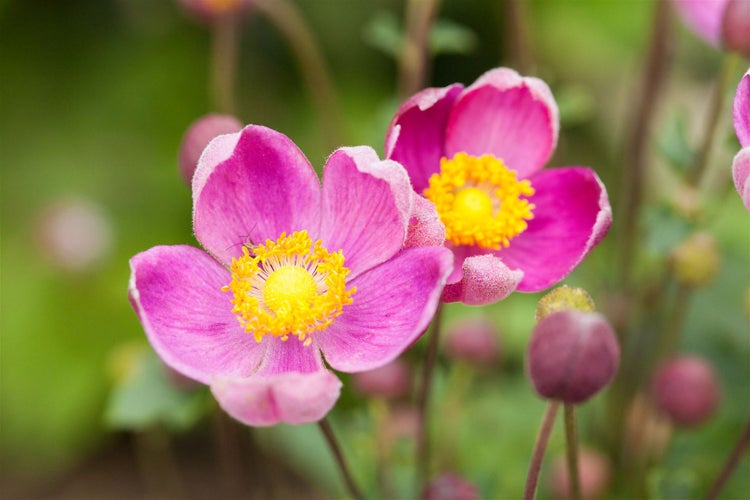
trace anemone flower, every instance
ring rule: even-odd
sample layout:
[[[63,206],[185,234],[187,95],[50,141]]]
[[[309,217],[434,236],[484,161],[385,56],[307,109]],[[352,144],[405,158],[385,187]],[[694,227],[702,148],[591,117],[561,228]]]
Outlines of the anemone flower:
[[[391,123],[386,138],[386,156],[403,164],[409,173],[415,190],[433,203],[446,229],[446,245],[454,252],[455,260],[442,300],[478,305],[499,301],[513,291],[536,292],[555,284],[575,268],[608,231],[611,221],[611,210],[605,187],[593,171],[583,166],[542,170],[555,148],[559,127],[558,109],[548,86],[540,79],[523,77],[511,69],[497,68],[486,73],[466,89],[460,84],[422,90],[401,105]]]
[[[750,211],[750,68],[739,83],[735,96],[733,110],[734,125],[736,133],[742,148],[735,157],[733,161],[733,177],[736,188],[741,197],[746,208]]]
[[[339,395],[341,383],[324,364],[348,373],[369,370],[388,364],[417,339],[434,315],[446,277],[452,266],[451,253],[441,246],[404,247],[410,218],[414,208],[413,192],[404,168],[394,161],[383,161],[368,147],[339,148],[327,159],[321,183],[306,157],[289,138],[268,128],[251,125],[236,133],[218,136],[205,148],[193,179],[194,232],[205,251],[188,245],[157,246],[132,257],[129,296],[153,347],[167,365],[186,376],[209,386],[222,408],[245,424],[259,426],[284,422],[296,424],[319,420],[332,408]]]

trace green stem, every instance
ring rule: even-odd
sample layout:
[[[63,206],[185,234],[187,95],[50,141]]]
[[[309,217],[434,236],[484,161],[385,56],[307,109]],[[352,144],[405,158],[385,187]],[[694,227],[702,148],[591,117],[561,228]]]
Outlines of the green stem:
[[[581,500],[581,491],[579,470],[578,463],[578,447],[576,426],[575,407],[572,403],[564,403],[564,414],[566,445],[566,453],[567,465],[570,483],[570,498],[574,500]]]
[[[399,61],[399,94],[401,98],[409,97],[425,85],[429,64],[429,39],[430,29],[439,9],[439,0],[409,0],[407,5],[405,38]]]
[[[526,0],[504,0],[505,13],[504,17],[506,20],[503,31],[506,37],[506,46],[514,67],[522,74],[525,75],[531,71],[532,61],[528,25],[526,22]]]
[[[526,482],[523,500],[533,500],[536,492],[540,470],[551,432],[554,426],[555,419],[559,406],[559,402],[551,399],[548,404],[536,442],[533,451]]]
[[[317,423],[327,443],[333,454],[341,475],[350,494],[357,500],[364,500],[364,497],[355,482],[351,474],[344,458],[342,450],[326,417],[325,417]]]
[[[236,114],[235,93],[236,69],[238,46],[239,20],[236,15],[229,14],[218,17],[212,27],[211,74],[211,92],[214,109],[222,113]]]
[[[706,497],[707,500],[712,500],[716,499],[723,488],[725,484],[736,468],[740,460],[750,444],[750,420],[749,418],[742,433],[720,473]]]

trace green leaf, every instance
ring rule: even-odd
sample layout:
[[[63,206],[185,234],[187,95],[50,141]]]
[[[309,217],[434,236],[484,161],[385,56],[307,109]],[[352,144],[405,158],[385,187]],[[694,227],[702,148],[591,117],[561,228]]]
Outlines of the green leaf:
[[[429,43],[430,52],[434,55],[447,54],[467,54],[475,50],[478,44],[478,38],[474,32],[470,29],[453,21],[445,19],[438,19],[433,25],[430,32]]]
[[[659,136],[657,140],[657,147],[660,152],[670,163],[674,167],[680,172],[685,172],[694,164],[695,160],[696,152],[690,145],[687,136],[685,115],[679,114],[675,114],[666,124],[663,131]]]
[[[376,14],[365,28],[363,34],[365,42],[395,59],[398,59],[404,40],[402,30],[396,18],[391,12],[385,11],[381,11]]]

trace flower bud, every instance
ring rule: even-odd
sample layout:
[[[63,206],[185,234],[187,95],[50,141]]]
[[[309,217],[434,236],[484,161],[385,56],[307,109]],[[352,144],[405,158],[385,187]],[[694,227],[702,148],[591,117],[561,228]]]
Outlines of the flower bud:
[[[585,312],[594,312],[596,308],[593,300],[590,296],[584,289],[562,285],[549,292],[539,301],[536,313],[536,320],[540,321],[545,317],[557,311],[570,310],[577,310]]]
[[[226,15],[235,15],[245,13],[251,5],[252,0],[179,0],[179,3],[189,16],[207,24],[211,24],[219,18]]]
[[[444,472],[429,482],[423,491],[421,497],[422,500],[475,500],[479,498],[479,493],[476,486],[460,475],[454,472]]]
[[[556,312],[544,317],[534,328],[528,350],[527,362],[528,372],[536,390],[542,397],[560,400],[567,403],[582,403],[599,391],[611,381],[619,365],[620,351],[614,332],[604,316],[598,313],[591,313],[574,310]]]
[[[497,328],[489,318],[483,317],[470,317],[454,322],[446,332],[445,351],[450,358],[463,361],[480,366],[492,366],[499,357],[499,342],[497,336]]]
[[[735,51],[746,57],[750,57],[750,0],[729,0],[726,5],[722,20],[721,31],[722,43],[725,48],[731,51]]]
[[[714,237],[706,232],[695,232],[673,249],[670,255],[670,264],[676,279],[684,285],[695,287],[708,284],[718,272],[720,264],[720,255]]]
[[[675,424],[686,427],[696,426],[706,421],[714,412],[718,405],[720,398],[720,389],[717,377],[711,365],[698,356],[681,356],[660,365],[653,376],[652,391],[655,403],[658,409],[667,415]]]
[[[365,372],[355,373],[353,376],[353,386],[356,392],[364,396],[373,397],[379,397],[389,399],[395,399],[405,397],[409,395],[412,387],[411,372],[409,365],[401,359],[397,359],[392,362],[379,368]]]
[[[242,123],[236,118],[230,115],[208,114],[198,119],[191,124],[183,136],[179,151],[179,168],[182,179],[190,187],[192,183],[192,178],[197,166],[200,156],[205,148],[212,139],[219,135],[237,132],[242,129]]]
[[[603,498],[609,484],[611,472],[611,467],[607,458],[601,453],[586,447],[580,447],[578,455],[578,462],[579,482],[582,499],[592,499]],[[570,478],[565,455],[556,458],[551,465],[551,471],[549,477],[549,486],[552,497],[558,499],[570,499]]]

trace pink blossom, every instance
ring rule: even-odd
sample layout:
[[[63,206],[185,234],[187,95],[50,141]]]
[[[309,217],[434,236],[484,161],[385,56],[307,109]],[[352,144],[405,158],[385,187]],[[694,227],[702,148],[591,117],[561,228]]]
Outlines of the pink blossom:
[[[195,235],[206,251],[186,245],[156,246],[131,258],[130,298],[152,346],[167,365],[186,376],[210,386],[220,405],[232,416],[249,425],[297,424],[319,420],[334,406],[342,384],[324,364],[348,373],[369,370],[388,364],[417,339],[433,317],[452,264],[450,252],[439,246],[404,247],[415,198],[405,170],[397,162],[382,160],[368,147],[340,148],[329,157],[323,171],[322,186],[307,158],[287,136],[264,127],[249,125],[240,132],[215,137],[203,153],[193,179],[193,220]]]
[[[671,0],[678,15],[689,29],[709,44],[717,48],[738,52],[746,56],[750,55],[750,0]]]
[[[739,83],[735,96],[733,109],[734,127],[741,146],[743,147],[734,158],[732,167],[734,184],[743,201],[746,208],[750,211],[750,70],[748,70]]]
[[[455,263],[442,300],[477,305],[499,301],[514,291],[535,292],[553,285],[570,273],[605,235],[611,223],[611,210],[605,187],[593,171],[582,166],[542,170],[555,148],[559,129],[558,109],[548,85],[536,78],[522,77],[512,69],[498,68],[485,73],[470,87],[455,84],[442,88],[428,88],[414,95],[400,107],[390,125],[386,138],[386,156],[403,164],[409,173],[414,189],[432,201],[446,227],[446,244],[455,254]]]

